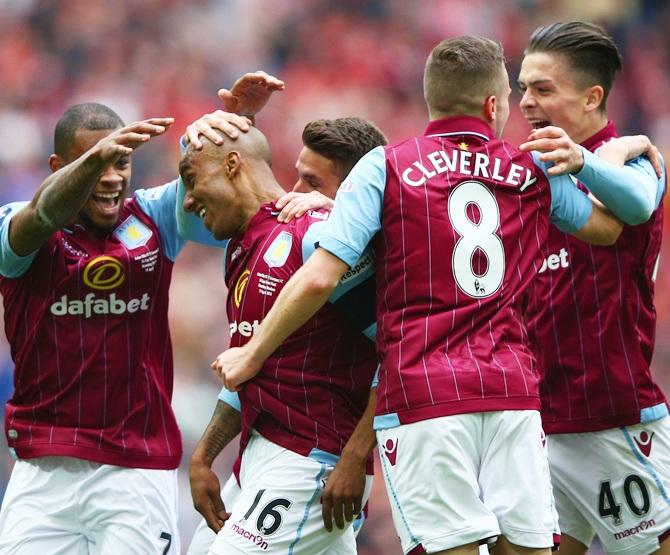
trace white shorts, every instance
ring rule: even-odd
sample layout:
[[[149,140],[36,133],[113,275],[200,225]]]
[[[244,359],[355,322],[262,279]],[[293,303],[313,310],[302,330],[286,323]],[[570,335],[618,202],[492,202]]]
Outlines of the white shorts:
[[[302,456],[281,447],[254,433],[243,453],[240,474],[242,490],[237,501],[233,506],[231,516],[217,536],[210,550],[210,555],[266,554],[279,553],[304,553],[312,555],[355,555],[356,549],[353,525],[341,530],[336,527],[330,533],[324,528],[320,501],[325,482],[332,471],[333,465]],[[370,475],[367,480],[364,503],[369,495],[373,479]]]
[[[558,530],[539,412],[528,410],[465,414],[437,418],[377,431],[380,458],[395,525],[404,553],[434,552],[494,539],[502,533],[512,544],[532,548],[553,547]]]
[[[204,519],[202,519],[196,529],[188,548],[186,555],[207,555],[216,535],[209,527]],[[240,488],[234,475],[231,474],[221,491],[221,497],[225,507],[228,509],[232,508],[240,493]],[[366,518],[363,510],[354,521],[352,525],[354,530],[354,536],[357,537]]]
[[[0,513],[0,552],[4,555],[85,555],[92,554],[156,555],[180,554],[180,546],[177,522],[177,470],[134,469],[96,463],[68,457],[41,457],[16,461],[5,495]]]
[[[589,547],[596,534],[608,554],[646,555],[659,549],[659,537],[664,538],[670,530],[670,418],[666,417],[653,422],[589,433],[548,435],[549,459],[561,531]]]

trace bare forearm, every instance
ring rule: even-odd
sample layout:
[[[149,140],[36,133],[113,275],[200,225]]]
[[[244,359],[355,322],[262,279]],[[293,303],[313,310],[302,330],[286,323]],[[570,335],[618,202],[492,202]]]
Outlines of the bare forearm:
[[[240,433],[241,427],[241,417],[239,412],[226,403],[219,400],[217,404],[211,419],[203,435],[193,451],[192,459],[199,460],[210,466],[223,449]]]
[[[281,292],[272,308],[248,345],[249,350],[254,360],[262,362],[274,352],[285,339],[309,320],[325,303],[337,285],[339,279],[346,269],[346,265],[328,253],[324,256],[334,259],[339,262],[340,268],[336,264],[324,264],[319,260],[325,257],[319,255],[320,248],[294,275],[288,282]]]
[[[104,161],[93,152],[89,151],[76,160],[52,174],[46,179],[36,194],[32,203],[41,222],[46,226],[56,230],[70,223],[86,203],[98,179],[104,168]]]
[[[376,387],[371,389],[367,406],[357,425],[345,446],[342,454],[356,459],[365,462],[376,444],[376,436],[373,428],[373,424],[376,405]]]

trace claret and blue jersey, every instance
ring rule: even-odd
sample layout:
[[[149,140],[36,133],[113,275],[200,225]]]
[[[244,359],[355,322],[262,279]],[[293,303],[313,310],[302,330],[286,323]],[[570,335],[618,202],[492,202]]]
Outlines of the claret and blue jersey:
[[[652,378],[650,366],[654,346],[656,314],[653,303],[655,272],[657,267],[662,237],[663,213],[661,202],[665,192],[665,174],[659,180],[647,158],[641,157],[629,162],[618,182],[630,182],[636,175],[645,178],[636,188],[647,192],[651,205],[651,218],[638,225],[626,225],[615,245],[605,247],[588,245],[552,227],[549,231],[546,246],[547,258],[536,280],[528,309],[529,327],[533,332],[534,346],[544,376],[541,389],[544,429],[549,433],[569,433],[590,432],[655,420],[668,414],[667,400]],[[610,123],[582,144],[583,148],[594,151],[617,134],[614,124]],[[600,170],[587,177],[599,180],[618,179]]]
[[[138,192],[124,202],[118,226],[104,239],[93,239],[83,227],[76,224],[58,231],[38,250],[25,257],[15,255],[8,241],[10,220],[26,203],[16,203],[0,208],[0,286],[5,308],[5,327],[15,365],[15,392],[6,409],[6,430],[8,443],[22,459],[48,455],[70,456],[103,463],[142,468],[177,468],[182,452],[180,434],[170,406],[173,380],[172,352],[167,321],[169,286],[173,263],[185,241],[178,236],[175,214],[176,183]]]
[[[259,375],[245,385],[239,396],[223,390],[219,398],[242,412],[243,425],[241,445],[243,449],[253,428],[270,440],[297,453],[333,464],[365,410],[376,364],[373,340],[376,329],[374,309],[374,262],[372,253],[367,250],[344,276],[325,307],[313,318],[288,338],[265,363]],[[229,292],[226,304],[232,347],[244,345],[251,337],[287,281],[314,251],[319,239],[319,231],[328,217],[326,212],[312,211],[288,223],[277,222],[278,212],[272,204],[265,204],[251,220],[243,234],[228,241],[218,241],[203,229],[202,222],[191,214],[179,214],[180,229],[189,239],[224,248],[224,276]]]
[[[569,233],[583,228],[593,209],[587,196],[577,189],[569,176],[547,178],[544,167],[531,156],[494,137],[490,128],[477,118],[459,117],[430,122],[425,135],[373,150],[361,159],[340,188],[332,215],[322,231],[319,245],[351,265],[376,233],[381,232],[377,253],[377,293],[378,351],[382,360],[375,427],[382,428],[450,414],[512,409],[539,409],[538,373],[526,330],[524,311],[528,287],[541,268],[550,221]],[[587,156],[584,171],[597,162]]]

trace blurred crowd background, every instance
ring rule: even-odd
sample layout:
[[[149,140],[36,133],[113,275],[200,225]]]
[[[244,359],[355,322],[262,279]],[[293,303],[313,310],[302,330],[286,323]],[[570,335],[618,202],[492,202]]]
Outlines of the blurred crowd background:
[[[422,66],[430,49],[444,37],[462,34],[482,34],[502,41],[506,51],[511,80],[515,84],[526,41],[536,26],[559,20],[584,19],[602,23],[619,42],[625,62],[608,106],[621,133],[648,133],[670,161],[670,2],[663,0],[322,0],[0,0],[0,203],[30,198],[47,174],[54,124],[69,104],[94,100],[111,106],[128,122],[150,116],[175,116],[175,128],[134,155],[133,187],[157,186],[175,177],[179,157],[178,140],[186,125],[199,116],[218,107],[217,88],[230,86],[241,73],[262,69],[285,80],[286,90],[275,95],[256,121],[272,143],[275,171],[287,190],[295,181],[294,163],[299,149],[303,125],[314,118],[358,115],[376,122],[392,140],[424,131],[426,116],[421,93]],[[176,265],[171,294],[171,318],[176,358],[174,406],[184,435],[185,455],[181,475],[181,542],[186,547],[199,517],[191,505],[186,466],[189,454],[213,412],[219,385],[209,370],[209,362],[226,346],[225,289],[221,280],[221,254],[190,245]],[[359,540],[359,554],[401,554],[393,528],[381,477],[377,479],[370,505],[370,518]],[[657,280],[658,324],[654,371],[666,392],[670,393],[670,341],[670,276],[667,240]],[[520,97],[515,89],[505,139],[522,142],[529,129],[516,106]],[[0,402],[11,396],[12,366],[3,333],[0,348]],[[0,499],[13,463],[4,446],[0,452]],[[220,458],[218,469],[227,476],[236,450],[231,445]],[[596,545],[589,553],[601,553]]]

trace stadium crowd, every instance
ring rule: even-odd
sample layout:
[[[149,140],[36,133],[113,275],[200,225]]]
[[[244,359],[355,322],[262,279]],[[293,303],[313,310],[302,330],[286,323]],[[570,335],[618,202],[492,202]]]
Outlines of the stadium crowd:
[[[356,115],[375,121],[392,141],[422,131],[425,114],[420,84],[426,54],[441,38],[465,33],[489,36],[504,43],[512,83],[516,80],[528,35],[539,25],[564,19],[588,19],[605,25],[621,47],[625,65],[608,104],[620,132],[647,132],[668,160],[670,143],[670,5],[661,0],[595,0],[585,3],[568,0],[510,0],[495,3],[482,0],[427,0],[411,4],[400,0],[273,0],[127,0],[123,2],[80,0],[0,0],[0,189],[0,205],[16,199],[28,199],[46,175],[53,125],[68,104],[94,100],[112,106],[127,122],[159,114],[173,116],[176,124],[165,136],[146,146],[134,159],[133,187],[151,187],[175,177],[179,158],[178,138],[187,123],[219,106],[215,91],[249,70],[263,69],[284,79],[287,91],[275,95],[257,121],[273,146],[274,173],[286,189],[295,181],[294,161],[307,120]],[[208,368],[227,340],[221,258],[204,247],[189,245],[175,269],[171,292],[171,326],[173,331],[176,376],[173,403],[183,435],[185,453],[189,455],[209,418],[220,386]],[[359,539],[359,554],[400,553],[381,478],[374,485],[368,523]],[[665,271],[667,239],[658,274],[656,301],[659,316],[654,364],[655,377],[666,392],[670,391],[670,345],[663,341],[670,331],[670,272]],[[185,547],[198,519],[190,501],[187,474],[181,471],[181,535]],[[524,142],[529,130],[517,107],[520,95],[514,90],[505,138],[514,143]],[[10,396],[12,367],[5,341],[0,344],[0,402]],[[0,497],[9,476],[12,460],[4,450],[0,455]],[[228,472],[236,451],[229,447],[216,465]]]

